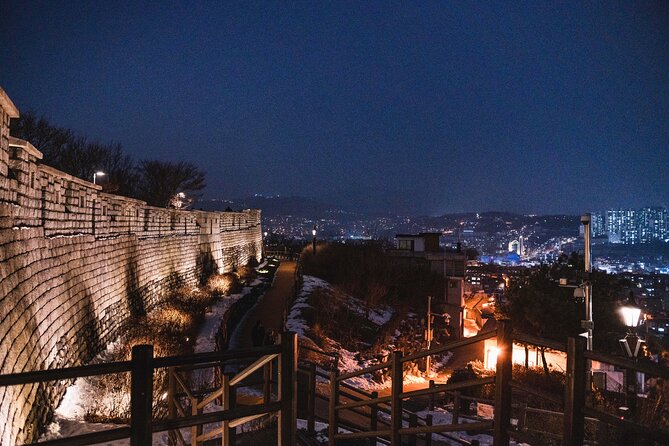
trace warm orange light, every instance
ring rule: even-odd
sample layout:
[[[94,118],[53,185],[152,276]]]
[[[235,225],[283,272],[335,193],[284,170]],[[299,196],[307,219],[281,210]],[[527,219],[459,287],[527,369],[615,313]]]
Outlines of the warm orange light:
[[[500,349],[496,347],[494,347],[486,351],[485,363],[484,365],[486,369],[493,370],[496,368],[497,360],[498,354],[499,356]]]

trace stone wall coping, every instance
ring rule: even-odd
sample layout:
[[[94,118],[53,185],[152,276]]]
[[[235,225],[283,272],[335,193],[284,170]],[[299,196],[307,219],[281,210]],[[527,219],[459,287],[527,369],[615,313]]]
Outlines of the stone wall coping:
[[[19,118],[19,110],[14,104],[1,86],[0,87],[0,107],[12,118]]]
[[[38,164],[38,169],[55,176],[60,177],[68,181],[71,181],[86,187],[100,191],[102,190],[102,186],[98,185],[74,176],[47,165],[43,164]]]
[[[148,206],[146,202],[138,199],[110,193],[100,192],[99,194],[99,198],[104,198],[110,200],[122,201],[127,202],[133,203],[147,208],[153,208],[150,206]],[[94,185],[101,189],[102,186],[98,185]],[[160,209],[166,210],[165,208],[155,208]],[[93,187],[92,183],[88,183],[92,185]]]
[[[12,136],[9,136],[9,145],[10,147],[14,146],[23,148],[26,151],[31,155],[39,159],[43,159],[43,154],[29,142]]]

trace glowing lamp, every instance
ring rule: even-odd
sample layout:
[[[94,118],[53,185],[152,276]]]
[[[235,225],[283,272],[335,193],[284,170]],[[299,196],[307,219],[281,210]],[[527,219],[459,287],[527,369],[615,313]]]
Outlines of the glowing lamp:
[[[105,173],[101,171],[98,171],[94,173],[93,178],[93,184],[96,184],[97,177],[101,176],[105,176],[106,175]]]
[[[636,306],[632,304],[628,304],[622,307],[621,307],[619,311],[623,318],[624,324],[629,328],[634,328],[638,326],[640,322],[641,309]]]
[[[622,315],[624,323],[628,329],[628,333],[624,339],[620,339],[619,342],[623,351],[629,358],[636,359],[645,341],[639,338],[635,331],[640,322],[641,308],[635,305],[631,297],[627,304],[620,308],[620,314]]]

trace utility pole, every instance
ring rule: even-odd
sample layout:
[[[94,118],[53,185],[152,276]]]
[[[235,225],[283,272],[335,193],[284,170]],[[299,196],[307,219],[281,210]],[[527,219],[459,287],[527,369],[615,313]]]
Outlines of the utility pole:
[[[584,251],[585,274],[584,281],[582,285],[584,292],[586,311],[586,319],[582,323],[582,328],[587,329],[587,350],[592,351],[593,349],[593,333],[594,323],[592,313],[592,299],[591,270],[591,242],[590,238],[591,234],[590,228],[591,218],[591,214],[587,213],[581,216],[581,222],[584,228],[584,242],[585,246]]]
[[[427,328],[426,332],[427,350],[429,350],[431,346],[432,337],[431,318],[432,318],[431,305],[432,296],[428,296],[427,315]],[[431,358],[429,354],[426,358],[426,373],[428,377],[430,376]]]

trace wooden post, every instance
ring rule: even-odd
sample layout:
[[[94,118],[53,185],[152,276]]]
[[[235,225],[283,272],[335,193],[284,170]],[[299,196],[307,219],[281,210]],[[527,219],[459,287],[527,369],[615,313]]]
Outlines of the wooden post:
[[[391,395],[391,446],[401,446],[401,435],[399,431],[402,427],[402,400],[400,395],[403,391],[403,369],[401,360],[403,356],[401,351],[393,351],[392,356],[392,372]]]
[[[519,431],[524,431],[525,429],[527,410],[526,412],[527,406],[527,404],[528,403],[524,402],[519,405],[518,425],[517,426]]]
[[[414,412],[409,415],[409,427],[417,427],[418,425],[418,421],[417,416]],[[417,444],[417,435],[412,433],[409,437],[408,446],[416,446]]]
[[[495,386],[494,429],[494,446],[509,446],[509,441],[508,431],[511,415],[511,387],[510,387],[512,376],[512,330],[511,321],[507,319],[498,319],[497,338],[497,344],[498,352],[496,369]]]
[[[584,352],[586,344],[585,338],[584,337],[568,338],[567,357],[567,365],[565,389],[565,403],[563,441],[564,446],[579,446],[583,444],[584,438],[584,417],[582,409],[585,404],[586,380],[586,362],[584,356]]]
[[[271,399],[271,391],[272,369],[272,362],[270,361],[264,366],[263,371],[263,403],[268,404]]]
[[[339,403],[339,398],[338,373],[338,369],[336,368],[330,372],[330,388],[329,411],[328,443],[329,446],[335,446],[336,444],[335,436],[338,432],[338,418],[336,410],[336,407]]]
[[[167,398],[168,406],[168,419],[172,420],[176,418],[175,389],[175,381],[174,373],[176,373],[174,367],[168,367],[168,394]],[[168,432],[168,444],[171,446],[176,446],[177,442],[175,429]]]
[[[153,345],[137,345],[132,348],[131,359],[131,431],[130,442],[131,446],[143,446],[152,444],[152,432],[151,428],[152,414],[153,384]]]
[[[297,394],[297,361],[298,357],[297,346],[297,334],[289,332],[284,332],[281,336],[281,350],[279,372],[280,376],[279,380],[280,384],[279,391],[281,409],[279,416],[279,442],[280,446],[291,446],[296,444]]]
[[[226,389],[227,397],[225,402],[226,404],[225,409],[234,409],[236,406],[236,387],[230,387],[228,379],[230,378],[226,377]],[[224,425],[228,434],[228,442],[223,444],[222,446],[234,446],[236,443],[236,427],[232,428],[229,428],[229,422],[224,424]]]
[[[453,392],[453,403],[452,420],[451,424],[455,425],[459,423],[460,409],[461,405],[460,396],[460,392],[456,390],[456,391]]]
[[[309,368],[309,372],[308,376],[309,382],[307,409],[307,431],[309,435],[315,435],[315,416],[316,394],[316,366],[314,363],[310,363]]]
[[[378,430],[378,405],[373,403],[370,407],[370,431],[374,431]],[[371,437],[369,441],[370,446],[377,446],[377,437]],[[371,399],[378,399],[378,392],[374,390],[371,394]]]
[[[435,394],[433,393],[430,394],[429,403],[429,410],[433,411],[435,407]],[[429,389],[433,389],[435,385],[435,383],[433,379],[430,379],[429,382]]]
[[[433,433],[429,432],[425,434],[425,440],[424,445],[427,446],[431,446],[432,444],[432,434]],[[432,426],[433,424],[433,415],[431,414],[427,414],[426,417],[426,425],[428,426]]]
[[[231,409],[231,389],[229,385],[229,376],[222,373],[221,377],[222,397],[221,395],[223,410],[227,410]],[[223,422],[221,436],[221,442],[222,446],[228,446],[230,443],[230,436],[231,430],[229,427],[229,421],[227,420]]]
[[[202,425],[195,425],[191,427],[191,446],[198,446],[198,438],[202,433]],[[202,412],[198,408],[198,400],[195,396],[191,398],[191,415],[195,416]]]

